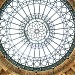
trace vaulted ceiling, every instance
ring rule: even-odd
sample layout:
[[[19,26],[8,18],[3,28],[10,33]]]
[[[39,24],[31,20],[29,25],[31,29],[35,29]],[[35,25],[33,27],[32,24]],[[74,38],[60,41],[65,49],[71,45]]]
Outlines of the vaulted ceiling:
[[[70,57],[66,59],[63,63],[56,67],[52,69],[45,71],[36,72],[24,70],[15,66],[6,59],[4,55],[0,52],[0,75],[75,75],[75,49],[74,49],[70,56],[68,56]],[[68,1],[71,5],[74,10],[75,10],[75,1],[73,0],[68,0]],[[6,0],[0,0],[0,9],[2,7]]]

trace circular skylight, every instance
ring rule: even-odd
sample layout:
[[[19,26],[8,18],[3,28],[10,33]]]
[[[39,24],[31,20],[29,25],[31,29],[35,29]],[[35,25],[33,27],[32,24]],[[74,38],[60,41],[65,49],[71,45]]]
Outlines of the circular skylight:
[[[74,42],[74,24],[73,11],[69,5],[68,4],[67,0],[32,0],[14,0],[9,3],[11,4],[8,4],[1,14],[1,18],[0,23],[1,23],[0,28],[0,36],[1,44],[3,48],[2,51],[7,58],[8,59],[17,66],[22,68],[25,69],[29,70],[40,71],[50,69],[55,67],[62,63],[70,54],[72,51],[72,45]]]

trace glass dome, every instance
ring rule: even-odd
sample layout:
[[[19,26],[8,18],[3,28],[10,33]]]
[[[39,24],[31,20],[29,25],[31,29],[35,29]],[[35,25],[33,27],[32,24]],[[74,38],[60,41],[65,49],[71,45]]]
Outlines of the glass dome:
[[[54,68],[55,67],[62,63],[71,53],[74,47],[75,40],[74,35],[75,28],[74,19],[74,12],[73,10],[67,1],[68,0],[11,0],[13,1],[8,0],[7,1],[3,7],[2,8],[0,12],[1,17],[0,24],[0,47],[2,52],[9,61],[18,67],[22,68],[26,70],[35,71],[42,71]]]

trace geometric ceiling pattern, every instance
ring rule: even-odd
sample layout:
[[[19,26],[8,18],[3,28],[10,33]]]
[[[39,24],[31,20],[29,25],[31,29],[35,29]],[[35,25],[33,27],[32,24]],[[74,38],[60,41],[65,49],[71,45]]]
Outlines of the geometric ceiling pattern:
[[[0,23],[1,21],[0,34],[0,40],[1,44],[0,45],[1,51],[8,60],[15,65],[20,68],[24,68],[23,69],[37,72],[40,71],[45,71],[51,69],[53,69],[62,63],[63,63],[64,59],[65,61],[67,57],[68,59],[73,50],[75,46],[74,35],[75,35],[74,32],[74,12],[72,8],[68,3],[67,1],[57,1],[59,0],[51,2],[50,0],[51,5],[50,6],[47,5],[47,1],[46,3],[42,1],[34,1],[32,4],[32,0],[29,5],[23,3],[26,3],[24,2],[20,2],[12,1],[6,8],[2,7],[0,12],[1,18]],[[23,8],[26,7],[25,10],[27,7],[29,11],[29,14],[27,14],[28,12],[26,12],[27,16],[24,18],[25,16],[22,16],[20,12],[23,12],[18,9],[19,8],[21,8],[23,11],[22,6]],[[44,11],[41,9],[42,10],[38,10],[39,12],[37,13],[36,9],[33,14],[33,12],[31,12],[30,8],[31,7],[31,9],[35,9],[37,8],[36,5],[40,7],[39,8],[40,9],[42,4],[44,7]],[[24,51],[20,48],[24,46]],[[49,15],[50,11],[52,15],[51,16]],[[20,21],[20,24],[21,25],[15,23],[19,23],[18,21]],[[70,69],[74,71],[74,68],[72,68]],[[33,8],[32,8],[31,5],[35,6]],[[10,11],[10,8],[14,9]],[[20,43],[22,44],[20,44],[17,46],[18,43]],[[42,11],[44,12],[40,13],[40,11]],[[54,9],[52,9],[52,6],[53,6]],[[18,5],[19,3],[20,5],[19,7]],[[45,12],[46,10],[49,12]],[[16,25],[14,26],[16,27],[12,26],[12,25]],[[22,14],[24,15],[26,13]],[[19,25],[19,26],[15,26],[17,25]],[[49,51],[49,52],[47,51],[48,49]],[[34,52],[31,52],[32,50]],[[65,74],[66,73],[62,74],[65,75]],[[16,4],[14,3],[17,3],[17,5]],[[54,11],[57,10],[59,11]],[[19,19],[22,18],[24,19]],[[15,19],[16,21],[13,20]],[[54,50],[51,49],[53,48]],[[39,48],[39,53],[38,51]],[[16,6],[14,6],[15,4]],[[48,6],[48,8],[46,7]],[[16,7],[16,11],[15,9]],[[60,19],[61,17],[61,21]],[[22,41],[23,43],[21,43]],[[26,49],[25,47],[26,45]],[[29,53],[28,51],[29,49]],[[50,51],[50,55],[49,53]],[[30,4],[30,7],[29,6]],[[52,13],[51,11],[52,10]],[[60,26],[57,26],[58,25]],[[17,32],[19,33],[16,33]],[[19,39],[20,38],[22,39]],[[14,40],[16,41],[13,41]],[[31,53],[31,56],[30,54]]]

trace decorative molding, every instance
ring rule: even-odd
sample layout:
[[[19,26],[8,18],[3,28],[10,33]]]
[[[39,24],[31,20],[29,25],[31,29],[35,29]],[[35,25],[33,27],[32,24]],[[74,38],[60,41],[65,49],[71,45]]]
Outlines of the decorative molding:
[[[0,65],[6,74],[7,73],[8,73],[12,75],[66,75],[67,72],[68,74],[69,69],[71,74],[73,71],[73,75],[75,71],[75,65],[74,67],[75,63],[75,56],[74,58],[75,54],[75,48],[68,59],[67,59],[61,64],[53,69],[47,70],[49,71],[44,71],[36,72],[24,70],[15,66],[8,61],[3,55],[0,51]]]

